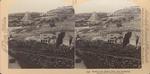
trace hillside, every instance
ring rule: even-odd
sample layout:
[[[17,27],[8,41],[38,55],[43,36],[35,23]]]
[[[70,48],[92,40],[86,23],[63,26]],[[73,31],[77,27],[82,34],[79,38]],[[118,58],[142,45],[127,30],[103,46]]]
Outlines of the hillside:
[[[113,14],[114,16],[117,15],[126,15],[124,14],[133,15],[137,15],[141,14],[141,8],[137,6],[131,6],[133,7],[129,7],[115,11]]]
[[[68,19],[72,20],[77,21],[75,20],[83,19],[87,20],[91,17],[92,13],[79,13],[77,14],[76,14],[70,18]],[[99,18],[99,19],[107,17],[107,13],[105,13],[97,12],[97,14]]]

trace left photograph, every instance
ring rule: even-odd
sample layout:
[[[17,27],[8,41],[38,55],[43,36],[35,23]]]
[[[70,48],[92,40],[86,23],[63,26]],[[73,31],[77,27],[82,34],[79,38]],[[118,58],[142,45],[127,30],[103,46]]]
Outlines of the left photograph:
[[[30,4],[22,5],[27,7],[18,7],[20,6],[22,2],[20,1],[24,1],[27,2],[25,0],[19,0],[17,1],[21,3],[20,4],[16,4],[17,6],[11,7],[14,9],[10,9],[10,12],[8,16],[9,20],[9,25],[8,23],[9,31],[8,43],[9,57],[9,61],[8,63],[9,69],[39,69],[43,68],[54,69],[70,69],[74,68],[74,44],[75,40],[74,31],[75,23],[70,18],[75,14],[73,6],[68,5],[60,4],[59,3],[55,5],[55,3],[51,2],[48,3],[50,4],[44,4],[45,7],[39,7],[37,2],[32,9],[32,5],[34,3]],[[36,0],[31,0],[31,1],[35,1]],[[26,0],[29,2],[31,2],[28,0]],[[31,10],[34,9],[36,10]],[[37,3],[37,7],[36,6]]]

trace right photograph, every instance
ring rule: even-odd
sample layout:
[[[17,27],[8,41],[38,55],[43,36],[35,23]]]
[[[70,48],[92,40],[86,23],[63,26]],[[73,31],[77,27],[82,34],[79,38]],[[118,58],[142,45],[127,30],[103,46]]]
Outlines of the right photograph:
[[[77,7],[77,9],[76,13],[73,18],[74,18],[75,22],[75,44],[75,68],[78,69],[139,69],[142,67],[141,58],[141,38],[142,40],[141,31],[141,15],[142,15],[141,11],[142,11],[140,7],[135,4],[134,4],[129,0],[117,1],[119,0],[114,0],[114,2],[106,0],[102,0],[98,1],[96,0],[92,0],[90,1]],[[95,2],[99,2],[102,1],[101,3],[97,3]]]

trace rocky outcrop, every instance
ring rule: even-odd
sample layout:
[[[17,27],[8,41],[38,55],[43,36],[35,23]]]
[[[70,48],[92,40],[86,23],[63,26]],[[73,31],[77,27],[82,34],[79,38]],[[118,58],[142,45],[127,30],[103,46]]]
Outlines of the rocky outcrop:
[[[59,7],[59,8],[48,11],[46,15],[50,16],[48,17],[55,16],[59,17],[63,19],[67,19],[69,17],[73,16],[75,13],[75,11],[73,7],[71,6],[66,6],[62,7]]]
[[[133,28],[140,29],[140,25],[141,19],[140,14],[141,16],[141,11],[140,7],[134,6],[132,7],[130,7],[122,9],[116,11],[110,15],[109,16],[105,22],[105,23],[107,27],[109,26],[113,27],[112,26],[113,25],[115,26],[113,26],[115,29],[116,27],[117,29],[118,25],[121,25],[119,27],[127,27]]]
[[[136,6],[132,6],[134,7],[130,7],[122,9],[115,11],[112,15],[116,16],[119,15],[125,15],[123,16],[128,15],[133,15],[131,16],[136,15],[137,15],[141,14],[141,10],[140,7]]]

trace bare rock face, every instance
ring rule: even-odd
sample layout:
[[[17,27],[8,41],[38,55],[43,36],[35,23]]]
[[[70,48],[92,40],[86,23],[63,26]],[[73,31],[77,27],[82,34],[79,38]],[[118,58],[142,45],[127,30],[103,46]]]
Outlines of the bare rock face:
[[[63,19],[67,19],[69,17],[73,16],[75,13],[75,11],[73,7],[71,6],[63,6],[65,7],[60,7],[56,9],[48,11],[47,14],[49,16],[55,16]]]
[[[123,16],[128,15],[130,16],[130,15],[134,16],[139,15],[141,14],[141,10],[140,7],[136,6],[131,7],[118,10],[113,13],[114,16],[121,15],[125,15]]]
[[[141,16],[140,18],[141,12],[141,11],[140,7],[134,6],[131,7],[120,9],[111,14],[107,21],[107,23],[111,23],[106,25],[108,26],[109,24],[109,26],[116,25],[117,25],[116,28],[119,24],[120,26],[118,27],[124,27],[122,26],[126,27],[130,27],[138,29],[140,29],[140,24],[141,18],[140,20]]]

